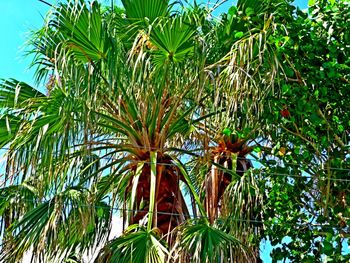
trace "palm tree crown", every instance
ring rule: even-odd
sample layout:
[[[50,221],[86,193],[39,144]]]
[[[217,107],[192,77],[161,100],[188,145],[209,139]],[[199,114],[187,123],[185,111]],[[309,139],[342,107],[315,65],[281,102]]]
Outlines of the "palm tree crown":
[[[254,150],[250,143],[258,133],[254,123],[260,116],[264,95],[272,91],[279,68],[266,37],[273,30],[271,17],[265,17],[263,24],[247,26],[232,13],[217,20],[208,18],[213,10],[203,5],[184,6],[164,0],[122,0],[123,7],[103,7],[96,1],[87,2],[80,0],[59,3],[48,16],[44,27],[33,34],[32,40],[37,83],[45,83],[47,89],[40,91],[14,79],[3,81],[0,88],[1,120],[0,146],[8,148],[6,166],[5,185],[0,191],[0,202],[4,239],[1,256],[5,262],[18,262],[29,249],[36,259],[56,262],[101,250],[94,256],[97,262],[189,262],[206,262],[238,260],[254,261],[258,255],[255,243],[250,245],[248,235],[257,230],[248,221],[258,214],[262,198],[254,174],[245,172],[253,165],[244,157]],[[108,241],[112,218],[119,209],[123,218],[123,235]],[[240,225],[231,223],[229,218],[238,217],[243,210],[247,224],[239,232]],[[238,8],[244,10],[255,4],[248,1],[244,6],[239,0]],[[232,38],[232,30],[242,30],[245,35]],[[258,7],[267,12],[267,8],[260,1]],[[250,132],[236,133],[230,131],[242,131],[248,127]],[[258,87],[256,83],[262,79],[264,84]],[[226,47],[217,48],[222,40]],[[242,201],[250,197],[248,205]],[[262,32],[253,29],[263,27]]]

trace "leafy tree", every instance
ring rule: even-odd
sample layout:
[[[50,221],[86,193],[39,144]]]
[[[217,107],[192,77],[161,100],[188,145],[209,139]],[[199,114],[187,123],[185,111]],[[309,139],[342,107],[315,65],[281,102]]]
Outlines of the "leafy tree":
[[[349,101],[347,95],[349,91],[349,48],[349,37],[346,29],[349,25],[349,3],[345,1],[316,1],[310,6],[307,14],[298,10],[296,18],[286,25],[287,35],[279,34],[273,39],[278,47],[280,55],[284,60],[284,67],[288,77],[282,84],[282,97],[272,97],[274,104],[273,111],[269,111],[270,117],[276,127],[271,135],[271,142],[277,163],[266,168],[266,173],[271,174],[266,217],[266,234],[274,245],[280,243],[283,247],[276,248],[272,255],[275,260],[289,259],[302,262],[321,262],[323,255],[333,262],[347,262],[349,255],[345,256],[342,248],[347,239],[349,213],[347,207],[348,197],[349,141]]]
[[[295,9],[289,1],[240,1],[217,19],[209,18],[214,10],[204,5],[172,3],[165,0],[122,0],[123,6],[102,6],[96,1],[80,1],[60,2],[48,16],[43,28],[33,33],[32,41],[37,84],[46,84],[43,91],[16,80],[3,80],[0,89],[0,145],[7,150],[5,184],[0,190],[0,211],[4,240],[0,260],[7,262],[17,262],[31,249],[36,260],[60,262],[80,262],[83,254],[89,254],[98,262],[222,262],[255,262],[259,260],[259,243],[265,236],[276,246],[271,255],[275,261],[286,259],[303,262],[319,262],[322,256],[328,256],[338,262],[348,260],[342,253],[343,242],[348,230],[347,187],[346,177],[349,170],[349,108],[345,94],[349,92],[348,28],[349,4],[345,1],[315,1],[307,14]],[[110,239],[111,222],[118,210],[123,219],[123,235]],[[261,161],[260,168],[253,168],[253,159]]]

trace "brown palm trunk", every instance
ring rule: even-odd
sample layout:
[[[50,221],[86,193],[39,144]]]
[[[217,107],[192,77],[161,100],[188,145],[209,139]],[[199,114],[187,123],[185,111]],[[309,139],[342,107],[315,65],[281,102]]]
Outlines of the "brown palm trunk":
[[[189,218],[189,213],[179,186],[180,178],[178,169],[173,165],[170,158],[163,158],[157,161],[157,177],[155,199],[156,200],[155,209],[154,225],[159,229],[162,234],[166,234],[173,230],[177,226]],[[148,213],[150,197],[150,165],[145,163],[137,186],[136,201],[136,212],[131,216],[129,224],[139,223]],[[134,170],[136,170],[135,166]]]

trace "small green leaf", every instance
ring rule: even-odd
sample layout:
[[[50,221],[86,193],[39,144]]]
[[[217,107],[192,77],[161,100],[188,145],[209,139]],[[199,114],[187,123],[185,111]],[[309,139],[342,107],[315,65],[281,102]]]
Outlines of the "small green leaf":
[[[251,16],[251,15],[255,14],[255,12],[253,8],[249,7],[245,10],[245,12],[247,16]]]
[[[237,32],[236,32],[234,36],[236,38],[240,38],[245,34],[241,31]]]
[[[312,6],[315,5],[316,1],[317,0],[309,0],[308,2],[308,6]]]
[[[298,155],[300,152],[300,147],[295,147],[294,152],[294,153]]]
[[[228,128],[226,128],[223,130],[223,134],[228,136],[232,134],[232,131]]]
[[[282,90],[283,94],[288,94],[290,90],[290,85],[285,84],[285,85],[282,86]]]
[[[231,6],[228,11],[228,15],[232,16],[237,14],[238,13],[237,8],[236,6]]]
[[[261,148],[259,147],[254,147],[254,152],[259,153],[261,152]]]
[[[333,253],[333,247],[331,243],[329,241],[325,240],[323,243],[323,248],[324,252],[327,256],[331,256]]]

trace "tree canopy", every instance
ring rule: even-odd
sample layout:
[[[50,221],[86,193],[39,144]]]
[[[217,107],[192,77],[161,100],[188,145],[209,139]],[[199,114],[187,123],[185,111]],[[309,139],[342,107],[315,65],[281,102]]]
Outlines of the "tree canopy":
[[[348,262],[350,254],[343,249],[348,241],[350,218],[349,209],[350,133],[350,109],[348,95],[350,91],[350,1],[310,1],[307,13],[293,6],[290,0],[268,1],[241,0],[215,18],[214,13],[219,4],[210,5],[162,0],[122,0],[122,6],[103,6],[97,1],[72,0],[58,2],[47,16],[42,28],[32,33],[30,43],[38,86],[45,84],[45,89],[39,89],[15,79],[3,80],[0,85],[0,145],[5,151],[5,171],[0,192],[1,233],[3,237],[1,262],[18,262],[29,250],[34,260],[46,262],[84,262],[86,257],[97,262],[260,262],[260,242],[267,239],[274,245],[271,255],[275,262],[288,259],[297,262],[319,262],[326,257],[331,262]],[[116,237],[112,230],[112,221],[118,214],[122,219],[122,234]]]

